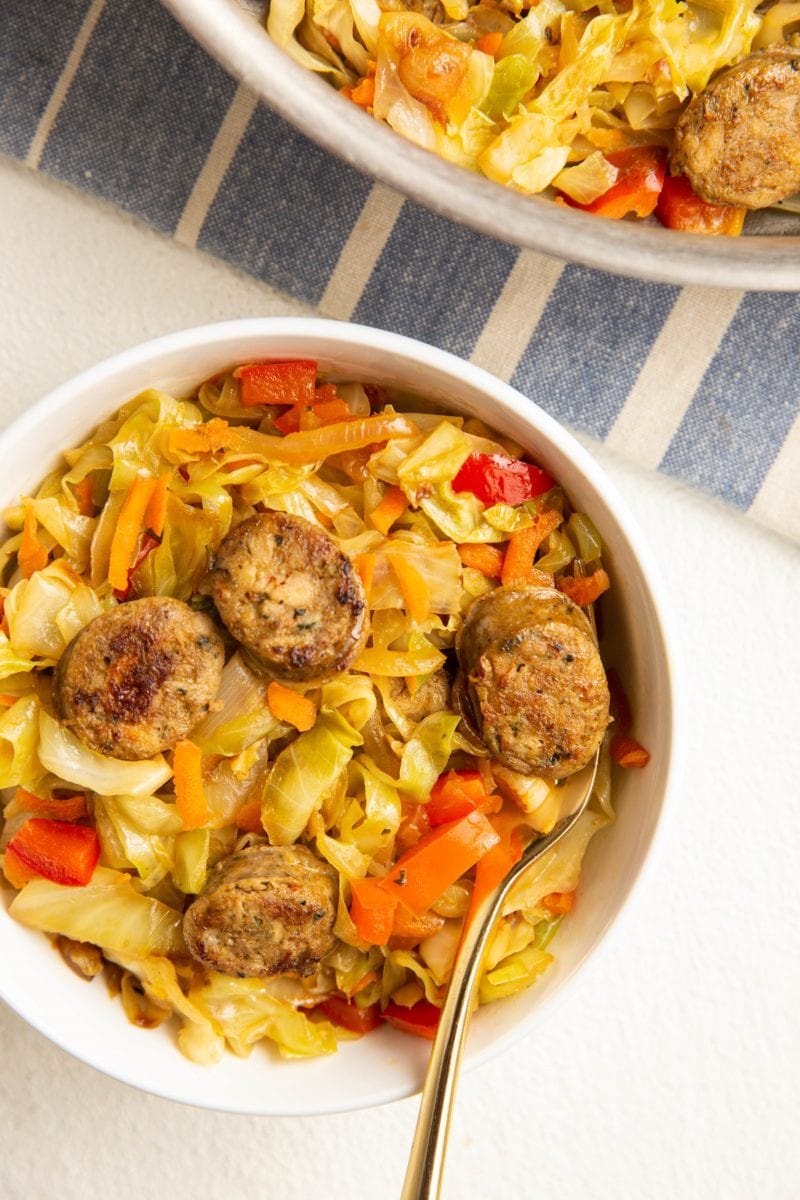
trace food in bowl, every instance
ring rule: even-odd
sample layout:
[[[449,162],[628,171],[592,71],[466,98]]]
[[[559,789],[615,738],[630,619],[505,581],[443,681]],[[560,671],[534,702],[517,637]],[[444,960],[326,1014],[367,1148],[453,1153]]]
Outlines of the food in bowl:
[[[346,97],[411,141],[519,192],[551,195],[557,202],[612,218],[655,216],[669,228],[711,234],[740,234],[747,210],[786,200],[800,189],[797,51],[785,42],[800,18],[797,4],[699,0],[544,0],[532,6],[520,0],[381,0],[333,0],[325,4],[271,0],[266,24],[273,39],[306,68],[325,74]]]
[[[370,385],[321,381],[314,361],[246,363],[202,384],[190,401],[146,391],[106,421],[5,518],[12,533],[4,547],[0,785],[7,790],[2,848],[13,918],[52,937],[68,963],[88,979],[104,970],[133,1022],[147,1027],[177,1016],[181,1050],[206,1064],[268,1038],[285,1055],[316,1055],[384,1021],[424,1037],[431,1036],[463,926],[480,897],[520,854],[525,839],[551,829],[563,814],[560,782],[600,752],[601,766],[590,807],[561,845],[515,888],[493,941],[480,989],[484,1003],[531,985],[552,960],[547,947],[573,902],[586,845],[612,818],[608,762],[642,767],[648,755],[630,736],[630,716],[613,675],[609,687],[587,612],[609,585],[599,537],[588,516],[572,511],[555,478],[479,422],[433,411]]]

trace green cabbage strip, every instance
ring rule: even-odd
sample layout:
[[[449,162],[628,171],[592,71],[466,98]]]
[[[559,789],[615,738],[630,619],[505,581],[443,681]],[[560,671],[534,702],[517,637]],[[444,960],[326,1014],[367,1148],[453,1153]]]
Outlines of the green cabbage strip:
[[[289,845],[297,840],[311,817],[321,806],[325,798],[333,789],[352,756],[353,748],[364,743],[362,737],[340,714],[324,708],[312,729],[300,735],[279,754],[266,779],[262,796],[262,822],[272,845]]]

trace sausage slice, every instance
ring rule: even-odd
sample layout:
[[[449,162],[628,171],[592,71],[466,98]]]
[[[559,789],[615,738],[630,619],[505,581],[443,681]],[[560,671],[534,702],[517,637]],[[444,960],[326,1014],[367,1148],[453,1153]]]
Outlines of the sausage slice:
[[[765,207],[800,190],[800,48],[780,44],[759,50],[716,76],[704,91],[693,98],[677,122],[670,167],[673,174],[686,174],[695,192],[708,202],[756,209]]]
[[[204,890],[185,911],[183,925],[186,944],[194,958],[224,974],[239,977],[264,977],[282,973],[313,974],[319,961],[335,944],[333,932],[338,892],[337,872],[303,845],[280,846],[255,845],[223,860],[212,870]]]
[[[218,691],[224,660],[223,642],[209,617],[174,597],[151,597],[127,602],[96,617],[74,638],[59,661],[55,678],[55,707],[65,726],[90,748],[119,759],[135,760],[149,757],[176,744],[204,717]]]
[[[352,564],[326,533],[298,516],[269,511],[247,519],[230,531],[218,550],[210,578],[212,595],[223,622],[238,641],[277,679],[298,682],[318,682],[346,669],[362,649],[368,633],[366,599],[362,583]]]
[[[455,644],[462,670],[454,690],[457,706],[471,732],[478,732],[490,754],[515,771],[553,780],[575,773],[590,761],[601,741],[609,718],[609,694],[603,666],[588,618],[569,598],[553,590],[500,588],[481,597],[471,607]]]

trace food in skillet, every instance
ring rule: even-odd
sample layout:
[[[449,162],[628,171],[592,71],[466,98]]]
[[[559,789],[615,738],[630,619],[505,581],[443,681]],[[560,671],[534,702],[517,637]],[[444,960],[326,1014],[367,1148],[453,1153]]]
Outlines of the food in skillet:
[[[68,964],[88,979],[103,971],[133,1021],[147,1027],[177,1017],[181,1050],[204,1064],[267,1039],[289,1056],[331,1052],[338,1037],[367,1032],[385,1021],[424,1038],[432,1036],[462,929],[473,907],[517,859],[527,839],[552,829],[562,813],[560,782],[602,751],[593,802],[563,843],[514,889],[492,942],[479,996],[485,1004],[530,986],[552,960],[548,945],[573,904],[586,844],[611,819],[610,762],[643,767],[648,754],[630,735],[631,717],[613,673],[606,674],[586,609],[609,587],[599,537],[588,516],[572,511],[556,480],[479,422],[419,409],[419,402],[354,383],[320,382],[314,362],[245,364],[202,385],[190,402],[149,390],[131,401],[5,516],[11,534],[0,553],[3,610],[0,643],[0,787],[4,788],[3,870],[15,919],[52,937]]]
[[[416,144],[524,194],[544,193],[568,205],[613,218],[657,216],[667,227],[711,234],[740,234],[746,210],[772,204],[800,190],[800,124],[795,51],[784,43],[800,21],[798,3],[764,4],[754,0],[549,0],[365,0],[270,0],[267,23],[272,38],[306,68],[325,74],[350,100]]]

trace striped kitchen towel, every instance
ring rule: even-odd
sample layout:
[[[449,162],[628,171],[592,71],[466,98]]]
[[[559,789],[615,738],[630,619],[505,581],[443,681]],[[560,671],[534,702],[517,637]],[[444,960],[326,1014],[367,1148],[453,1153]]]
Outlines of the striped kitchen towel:
[[[658,468],[717,496],[786,534],[800,540],[800,395],[797,348],[800,343],[800,296],[675,287],[627,280],[512,248],[441,218],[366,178],[302,137],[227,75],[154,0],[0,0],[0,151],[114,203],[183,243],[211,252],[332,317],[350,318],[424,339],[477,362],[510,382],[561,421],[594,436],[647,467]]]

